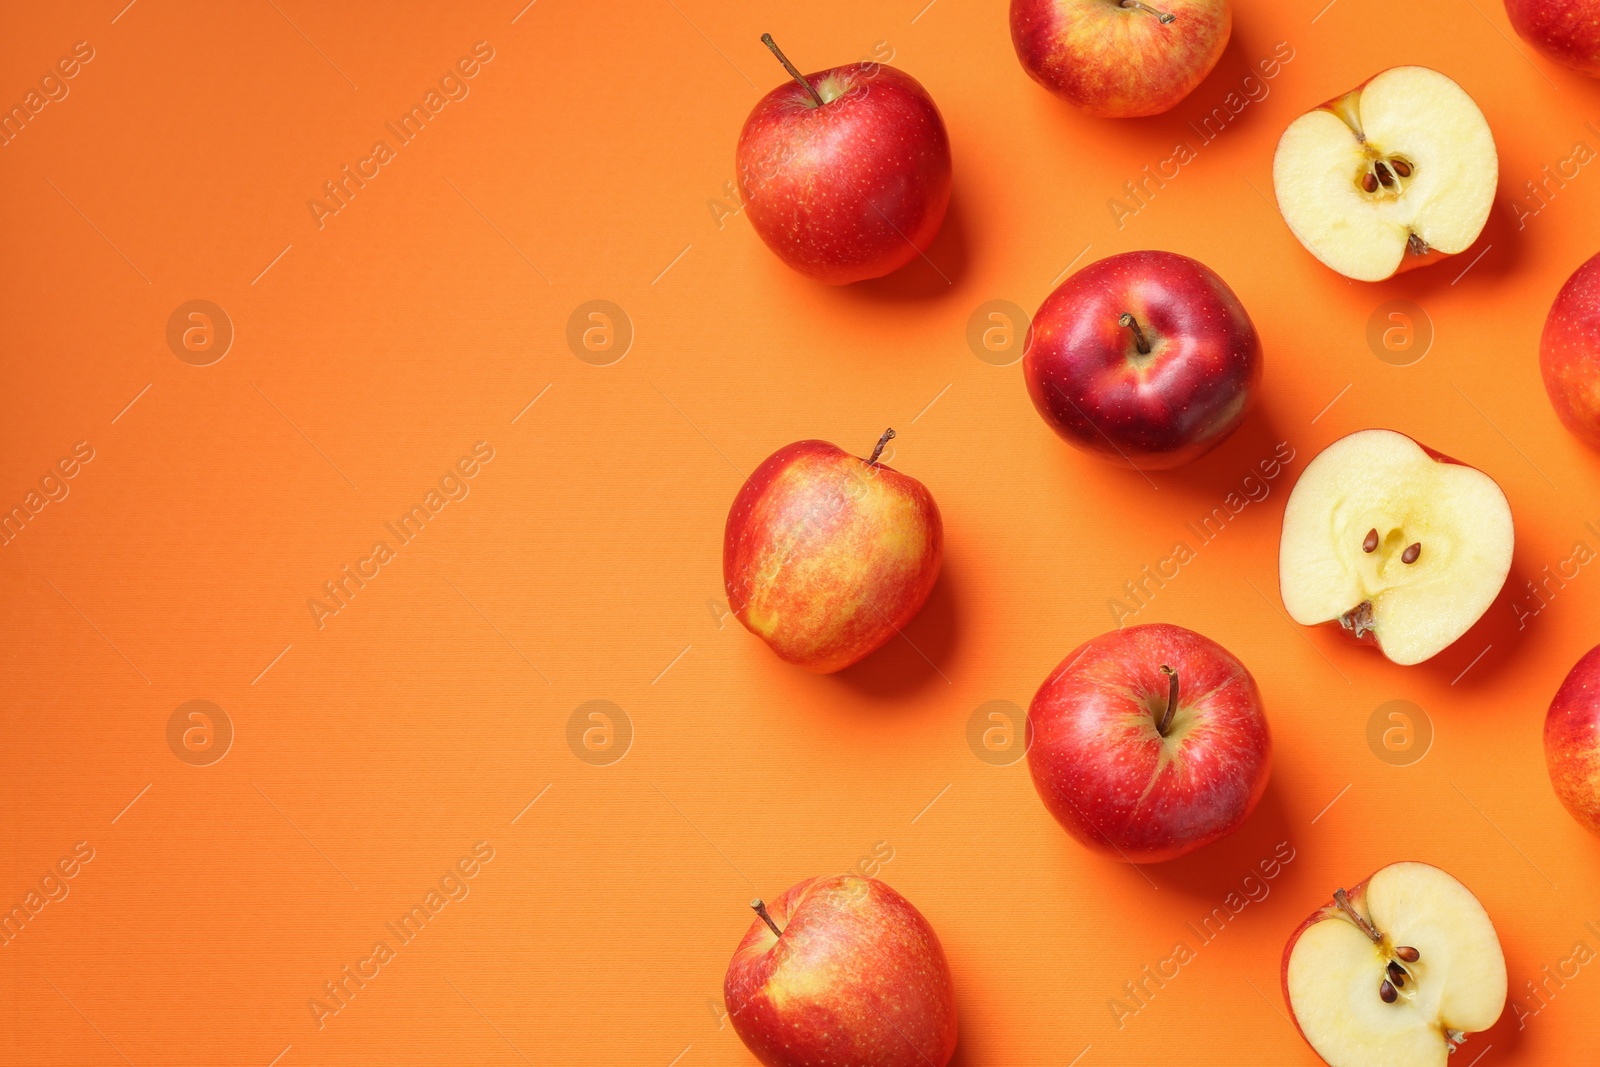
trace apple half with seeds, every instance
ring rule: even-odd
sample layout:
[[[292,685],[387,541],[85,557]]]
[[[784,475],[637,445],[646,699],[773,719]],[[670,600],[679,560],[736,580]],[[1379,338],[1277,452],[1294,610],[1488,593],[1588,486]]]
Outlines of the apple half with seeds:
[[[1492,605],[1509,575],[1515,534],[1509,503],[1497,483],[1485,473],[1422,446],[1401,432],[1368,428],[1335,441],[1309,463],[1290,494],[1284,515],[1279,562],[1281,596],[1288,614],[1302,626],[1336,622],[1353,638],[1372,641],[1393,662],[1407,666],[1429,659],[1461,637]]]
[[[1295,237],[1317,258],[1338,273],[1357,280],[1377,281],[1468,248],[1479,236],[1490,214],[1498,178],[1497,150],[1488,123],[1471,97],[1452,79],[1427,67],[1404,66],[1382,71],[1361,86],[1297,118],[1282,135],[1273,162],[1273,181],[1280,211]]]
[[[1425,863],[1407,861],[1385,866],[1347,893],[1341,889],[1297,929],[1286,944],[1281,971],[1285,998],[1296,1026],[1318,1055],[1332,1067],[1442,1067],[1470,1034],[1488,1029],[1500,1018],[1507,996],[1507,970],[1500,942],[1487,912],[1469,889],[1445,871]]]

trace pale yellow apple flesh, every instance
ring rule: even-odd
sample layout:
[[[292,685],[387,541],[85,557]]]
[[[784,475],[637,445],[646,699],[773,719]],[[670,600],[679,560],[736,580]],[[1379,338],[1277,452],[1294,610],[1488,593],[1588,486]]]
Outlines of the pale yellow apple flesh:
[[[1490,1028],[1499,1018],[1507,996],[1507,973],[1502,949],[1488,914],[1468,888],[1446,872],[1424,863],[1402,862],[1381,869],[1348,901],[1382,937],[1378,943],[1336,907],[1325,909],[1323,919],[1308,926],[1291,946],[1285,972],[1285,986],[1293,1015],[1307,1041],[1331,1067],[1442,1067],[1465,1035]],[[1390,1004],[1379,993],[1393,960],[1407,977]],[[1416,950],[1416,961],[1407,963],[1394,951],[1402,946]]]
[[[1280,589],[1285,607],[1293,620],[1307,626],[1337,621],[1359,639],[1370,635],[1390,661],[1408,665],[1427,660],[1461,637],[1491,606],[1509,574],[1515,533],[1509,503],[1493,479],[1473,467],[1436,459],[1412,439],[1393,430],[1362,430],[1333,443],[1308,464],[1287,501],[1280,545]]]
[[[1281,137],[1274,160],[1273,178],[1280,211],[1293,233],[1314,256],[1339,273],[1358,280],[1379,281],[1403,269],[1408,257],[1460,253],[1475,241],[1489,218],[1498,179],[1498,158],[1492,134],[1480,109],[1456,82],[1431,68],[1407,66],[1387,69],[1356,90],[1295,120]]]

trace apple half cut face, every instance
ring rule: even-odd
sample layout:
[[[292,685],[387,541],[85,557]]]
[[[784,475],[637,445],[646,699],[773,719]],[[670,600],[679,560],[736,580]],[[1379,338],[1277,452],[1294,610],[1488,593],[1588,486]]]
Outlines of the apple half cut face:
[[[1442,1067],[1468,1034],[1489,1029],[1501,1015],[1507,995],[1507,970],[1498,937],[1487,912],[1468,888],[1445,871],[1425,863],[1403,862],[1384,867],[1349,893],[1337,890],[1334,901],[1311,916],[1287,943],[1282,970],[1284,992],[1297,1028],[1329,1067]]]
[[[1355,280],[1379,281],[1401,271],[1468,248],[1482,231],[1492,206],[1498,175],[1498,154],[1486,119],[1469,95],[1452,79],[1427,67],[1407,66],[1388,69],[1355,90],[1297,118],[1283,134],[1274,157],[1273,178],[1280,211],[1293,233],[1314,256],[1336,271]]]
[[[1406,666],[1427,660],[1461,637],[1491,606],[1507,579],[1515,540],[1510,506],[1499,486],[1481,471],[1433,453],[1403,434],[1372,428],[1354,433],[1331,444],[1306,466],[1287,502],[1280,545],[1280,590],[1286,610],[1302,626],[1335,622],[1357,639],[1371,639],[1390,660]]]

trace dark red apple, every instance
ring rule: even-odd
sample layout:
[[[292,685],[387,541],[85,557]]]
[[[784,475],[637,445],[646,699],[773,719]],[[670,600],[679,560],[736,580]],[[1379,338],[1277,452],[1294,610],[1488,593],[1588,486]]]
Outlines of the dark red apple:
[[[885,432],[870,458],[862,460],[827,442],[811,440],[787,445],[765,460],[743,485],[727,517],[724,548],[725,589],[734,615],[785,660],[817,673],[831,673],[853,664],[888,641],[919,612],[936,582],[942,561],[943,533],[939,510],[925,485],[878,462],[894,431]]]
[[[1086,642],[1056,668],[1034,697],[1028,714],[1034,740],[1027,756],[1034,783],[1047,808],[1070,834],[1087,846],[1134,863],[1154,863],[1175,858],[1231,833],[1246,819],[1263,794],[1270,774],[1271,738],[1258,687],[1246,667],[1221,646],[1198,633],[1170,624],[1147,624],[1112,631]]]
[[[1505,5],[1510,22],[1521,37],[1549,59],[1585,74],[1600,77],[1600,0],[1506,0]]]
[[[875,1067],[946,1067],[957,1043],[957,1020],[951,972],[935,931],[913,905],[883,882],[851,875],[811,878],[789,889],[768,909],[758,900],[751,905],[759,912],[732,958],[725,977],[724,1000],[736,1033],[766,1067],[838,1067],[869,1064]]]
[[[1600,448],[1600,255],[1596,255],[1579,267],[1562,287],[1552,305],[1541,337],[1540,360],[1543,380],[1552,405],[1563,424],[1592,447]]]
[[[1262,376],[1262,349],[1256,330],[1240,301],[1217,274],[1193,259],[1165,251],[1137,251],[1109,257],[1081,269],[1045,299],[1033,321],[1024,356],[1024,375],[1033,404],[1048,424],[1070,443],[1115,462],[1141,469],[1165,469],[1189,462],[1217,445],[1242,422]]]
[[[1548,772],[1556,795],[1576,820],[1592,832],[1600,835],[1600,647],[1596,647],[1579,660],[1565,679],[1551,703],[1545,721],[1543,739]]]
[[[765,34],[763,38],[794,79],[767,94],[753,109],[741,131],[736,154],[737,177],[747,216],[761,239],[791,268],[823,282],[839,285],[886,275],[918,257],[935,240],[949,203],[952,177],[950,146],[943,120],[931,97],[914,78],[885,64],[859,63],[802,76]]]

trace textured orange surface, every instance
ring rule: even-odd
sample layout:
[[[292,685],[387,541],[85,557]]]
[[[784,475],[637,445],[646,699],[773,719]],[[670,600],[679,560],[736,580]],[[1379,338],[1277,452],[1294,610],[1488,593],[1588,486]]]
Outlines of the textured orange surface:
[[[1544,707],[1573,662],[1600,639],[1600,460],[1559,427],[1540,385],[1536,346],[1550,298],[1600,241],[1600,85],[1529,57],[1494,0],[1238,4],[1232,43],[1215,73],[1168,117],[1119,123],[1084,118],[1031,84],[1015,60],[998,0],[720,5],[701,0],[466,6],[112,3],[16,6],[0,35],[0,102],[19,102],[83,40],[92,52],[0,151],[3,505],[39,508],[0,550],[5,742],[0,748],[0,906],[41,905],[0,954],[0,1061],[22,1064],[751,1064],[719,1008],[724,967],[751,919],[746,901],[845,868],[879,874],[937,928],[956,974],[963,1064],[1314,1063],[1282,1014],[1278,961],[1284,937],[1334,889],[1400,857],[1442,864],[1477,891],[1504,939],[1515,1008],[1467,1050],[1483,1066],[1581,1062],[1600,994],[1600,848],[1550,793],[1540,748]],[[1086,853],[1050,820],[1007,742],[1006,719],[1069,650],[1122,617],[1199,629],[1241,657],[1261,684],[1277,748],[1272,786],[1240,834],[1185,860],[1140,871]],[[1198,257],[1239,293],[1265,342],[1264,401],[1230,442],[1192,467],[1143,477],[1070,450],[1032,412],[993,300],[1033,309],[1074,263],[1147,246]],[[1409,670],[1284,618],[1275,588],[1277,526],[1292,479],[1329,440],[1365,426],[1390,426],[1491,473],[1510,496],[1519,532],[1511,585],[1480,626],[1435,661]],[[725,613],[720,565],[725,512],[745,474],[782,443],[817,436],[863,454],[893,424],[896,466],[929,485],[946,521],[945,575],[903,640],[841,676],[813,677],[784,664]],[[731,194],[733,144],[748,108],[783,76],[757,38],[766,29],[808,70],[875,56],[914,74],[944,110],[956,158],[953,210],[925,264],[842,292],[794,276],[755,239]],[[1379,286],[1345,282],[1300,249],[1271,204],[1271,149],[1293,116],[1395,63],[1427,63],[1458,79],[1484,109],[1501,149],[1501,193],[1479,249]]]

